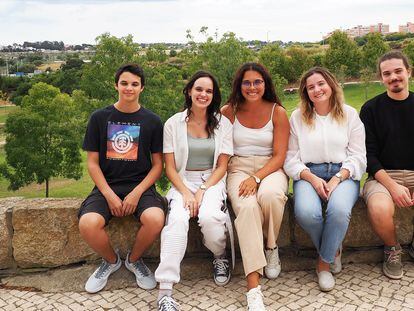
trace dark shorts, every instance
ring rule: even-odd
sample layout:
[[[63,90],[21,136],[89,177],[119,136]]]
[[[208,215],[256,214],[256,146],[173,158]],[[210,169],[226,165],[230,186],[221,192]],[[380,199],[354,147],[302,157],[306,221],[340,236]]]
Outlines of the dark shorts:
[[[109,208],[107,201],[100,191],[95,186],[94,188],[87,198],[82,202],[78,215],[78,220],[85,214],[93,212],[101,215],[105,220],[105,225],[107,225],[113,216]],[[167,200],[159,194],[155,189],[155,186],[152,186],[143,193],[139,201],[136,209],[133,215],[139,221],[143,212],[150,207],[157,207],[163,210],[165,214],[167,207]],[[122,201],[137,185],[137,182],[132,184],[118,184],[109,186]]]

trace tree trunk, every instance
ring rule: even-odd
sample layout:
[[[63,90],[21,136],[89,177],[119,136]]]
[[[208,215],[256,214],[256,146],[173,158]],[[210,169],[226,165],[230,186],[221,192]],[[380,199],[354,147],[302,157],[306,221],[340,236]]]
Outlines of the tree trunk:
[[[50,197],[49,196],[49,180],[47,177],[46,182],[46,198]]]

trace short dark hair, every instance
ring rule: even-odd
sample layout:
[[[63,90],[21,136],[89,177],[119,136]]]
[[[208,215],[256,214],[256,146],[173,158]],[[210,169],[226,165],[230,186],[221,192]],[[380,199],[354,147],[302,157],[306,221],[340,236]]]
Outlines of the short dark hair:
[[[215,77],[209,72],[200,70],[195,73],[184,87],[183,92],[185,99],[184,109],[188,109],[187,114],[187,118],[191,115],[192,99],[188,92],[193,88],[195,83],[198,79],[207,77],[212,80],[213,86],[213,95],[212,100],[210,104],[207,109],[207,119],[206,130],[210,138],[214,133],[214,129],[218,127],[219,121],[221,117],[220,111],[221,99],[221,94],[218,83]]]
[[[243,103],[244,103],[245,99],[242,94],[241,90],[241,86],[242,82],[245,72],[250,71],[256,71],[263,77],[265,89],[264,90],[263,99],[267,101],[272,103],[276,103],[281,106],[281,102],[279,98],[276,94],[274,85],[270,74],[266,68],[261,64],[253,62],[249,62],[242,65],[237,71],[233,80],[231,93],[228,102],[233,108]]]
[[[114,79],[115,79],[115,84],[117,85],[119,81],[120,75],[125,72],[128,72],[137,76],[140,77],[141,81],[141,87],[144,87],[145,83],[145,78],[143,70],[139,65],[132,63],[128,63],[130,64],[125,64],[118,68],[118,70],[116,71]]]
[[[406,69],[409,70],[410,68],[409,60],[405,54],[398,50],[392,50],[382,55],[378,60],[377,70],[378,70],[379,77],[382,77],[380,65],[385,61],[393,59],[401,59]]]

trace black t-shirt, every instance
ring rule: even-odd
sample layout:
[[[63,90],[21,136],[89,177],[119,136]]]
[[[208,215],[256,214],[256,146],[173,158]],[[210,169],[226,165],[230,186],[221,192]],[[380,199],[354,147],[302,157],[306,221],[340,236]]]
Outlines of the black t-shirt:
[[[151,158],[151,153],[161,153],[163,141],[163,127],[160,118],[155,114],[149,110],[141,106],[139,110],[133,113],[125,113],[118,110],[112,105],[95,111],[91,116],[87,128],[83,144],[83,149],[87,151],[92,151],[99,152],[99,165],[109,185],[110,184],[136,182],[141,182],[146,176],[152,167]]]
[[[377,171],[383,169],[414,170],[414,93],[410,92],[408,97],[404,100],[395,100],[389,97],[385,92],[366,102],[361,109],[360,117],[365,126],[366,134],[367,164],[367,170],[370,176],[374,176]]]

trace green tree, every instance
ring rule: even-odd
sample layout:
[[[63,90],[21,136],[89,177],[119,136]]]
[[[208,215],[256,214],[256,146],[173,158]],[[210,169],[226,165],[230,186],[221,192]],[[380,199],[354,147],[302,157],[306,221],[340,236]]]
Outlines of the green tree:
[[[349,38],[344,32],[339,31],[335,31],[329,39],[329,47],[326,52],[325,61],[325,66],[337,75],[340,74],[342,69],[345,68],[345,72],[344,73],[346,77],[358,77],[360,69],[360,60],[361,56],[357,46],[355,42]]]
[[[374,78],[375,75],[371,68],[365,67],[367,68],[362,69],[361,74],[361,80],[363,84],[364,88],[365,100],[368,100],[368,89],[370,85],[370,84]]]
[[[39,184],[45,183],[45,196],[49,197],[49,182],[52,177],[60,177],[79,179],[82,174],[81,164],[79,126],[76,107],[69,95],[60,93],[59,89],[44,83],[36,83],[22,101],[22,108],[11,114],[7,119],[5,128],[6,138],[5,152],[7,164],[2,164],[0,170],[3,176],[9,180],[10,184],[9,189],[16,190],[35,181]]]
[[[286,75],[286,79],[291,83],[296,82],[300,78],[302,74],[312,66],[312,60],[304,48],[297,46],[293,46],[288,48],[286,52],[287,58]]]
[[[154,44],[150,46],[149,46],[146,51],[146,60],[150,62],[161,63],[165,62],[168,58],[168,55],[166,54],[167,48],[165,44]]]
[[[78,70],[82,69],[82,68],[84,64],[83,60],[78,58],[79,57],[71,57],[66,60],[66,61],[62,66],[61,68],[63,71],[72,69],[76,69]]]
[[[17,86],[16,90],[13,92],[12,93],[10,99],[14,104],[20,106],[23,99],[28,93],[32,85],[31,81],[30,81],[26,79],[21,79],[19,84]]]
[[[92,58],[90,64],[85,64],[81,81],[81,89],[85,91],[86,95],[92,98],[103,100],[115,101],[117,98],[116,92],[114,90],[114,81],[113,76],[117,69],[124,63],[135,62],[139,63],[140,59],[138,54],[139,46],[133,42],[133,37],[129,35],[125,37],[119,38],[112,36],[108,33],[105,33],[97,37],[96,53]]]
[[[382,36],[378,33],[371,33],[366,36],[367,41],[365,45],[363,46],[362,51],[362,64],[364,68],[368,68],[370,71],[375,72],[378,58],[387,51],[389,50],[388,44],[383,40]]]
[[[259,51],[258,56],[259,62],[263,64],[269,71],[273,78],[274,77],[278,76],[285,79],[289,74],[287,69],[288,61],[285,54],[283,50],[278,43],[273,43],[267,45]]]
[[[200,69],[205,69],[210,71],[215,75],[219,82],[221,89],[223,100],[227,99],[230,93],[230,87],[235,73],[240,65],[246,62],[254,60],[253,52],[247,48],[246,44],[233,33],[229,32],[224,34],[218,42],[213,41],[213,37],[208,37],[207,41],[199,45],[199,53],[198,55],[203,65]]]
[[[407,56],[409,59],[412,66],[414,65],[414,40],[411,40],[403,49],[403,51]]]

